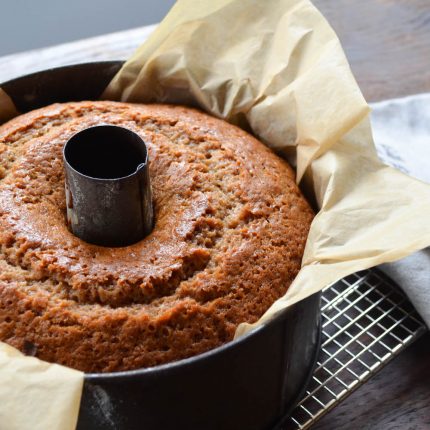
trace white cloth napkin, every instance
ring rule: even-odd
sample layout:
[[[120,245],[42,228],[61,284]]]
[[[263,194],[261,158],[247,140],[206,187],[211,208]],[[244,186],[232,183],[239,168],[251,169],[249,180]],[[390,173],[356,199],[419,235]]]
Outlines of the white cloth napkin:
[[[430,183],[430,93],[426,93],[372,104],[372,112],[371,117],[375,142],[379,156],[383,161],[420,180]],[[426,323],[430,328],[430,248],[423,250],[397,262],[385,264],[379,267],[401,286]],[[430,229],[430,218],[428,227]]]

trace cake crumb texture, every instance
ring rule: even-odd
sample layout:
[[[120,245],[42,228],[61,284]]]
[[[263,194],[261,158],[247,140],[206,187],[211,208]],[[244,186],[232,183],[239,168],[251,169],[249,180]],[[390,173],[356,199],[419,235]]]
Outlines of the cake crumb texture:
[[[153,366],[200,354],[231,340],[239,323],[256,321],[272,303],[284,294],[299,271],[305,244],[313,214],[294,181],[294,173],[285,161],[241,129],[193,109],[176,106],[128,104],[102,101],[56,104],[19,116],[0,127],[0,339],[30,355],[88,372],[107,372]],[[100,123],[120,125],[137,132],[148,145],[156,225],[151,234],[136,244],[120,248],[105,248],[85,243],[67,229],[62,152],[65,143],[75,132]]]

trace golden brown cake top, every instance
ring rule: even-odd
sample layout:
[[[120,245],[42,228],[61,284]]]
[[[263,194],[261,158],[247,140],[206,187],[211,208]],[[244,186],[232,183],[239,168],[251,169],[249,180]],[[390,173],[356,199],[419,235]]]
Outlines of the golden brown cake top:
[[[273,301],[283,295],[299,270],[312,213],[294,182],[294,175],[287,163],[241,129],[192,109],[165,105],[143,105],[106,102],[79,102],[53,105],[21,116],[0,127],[0,339],[24,350],[30,345],[37,356],[88,371],[118,370],[158,364],[202,352],[231,339],[238,323],[256,321]],[[148,146],[156,225],[152,233],[136,244],[121,248],[105,248],[85,243],[70,232],[66,225],[62,149],[67,139],[80,130],[99,123],[118,124],[139,133]]]

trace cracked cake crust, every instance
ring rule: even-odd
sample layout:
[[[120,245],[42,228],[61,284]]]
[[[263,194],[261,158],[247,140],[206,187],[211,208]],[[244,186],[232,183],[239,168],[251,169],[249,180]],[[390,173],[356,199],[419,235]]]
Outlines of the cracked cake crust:
[[[26,353],[88,372],[118,371],[152,366],[188,357],[211,349],[231,340],[239,322],[255,322],[273,302],[284,294],[299,270],[306,240],[313,214],[294,182],[294,173],[287,163],[243,130],[193,109],[166,105],[144,105],[110,102],[79,102],[52,105],[18,117],[0,127],[0,339]],[[63,144],[76,132],[100,122],[128,127],[139,134],[148,145],[156,224],[153,232],[138,243],[123,248],[106,248],[87,244],[67,230],[62,155]]]

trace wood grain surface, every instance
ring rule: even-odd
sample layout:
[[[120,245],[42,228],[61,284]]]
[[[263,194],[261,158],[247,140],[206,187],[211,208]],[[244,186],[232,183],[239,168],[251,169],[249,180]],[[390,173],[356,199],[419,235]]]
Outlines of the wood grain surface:
[[[356,78],[367,100],[376,101],[430,91],[430,0],[314,0],[315,4],[327,18],[339,36]],[[378,374],[311,428],[317,430],[430,430],[430,335],[427,334],[388,365]]]
[[[315,4],[327,18],[336,31],[343,45],[353,72],[367,100],[376,101],[430,90],[430,0],[314,0]],[[154,26],[129,30],[84,40],[8,56],[0,57],[0,82],[25,74],[46,68],[89,61],[124,59],[128,58],[153,30]]]
[[[316,4],[334,27],[343,45],[352,69],[365,96],[369,101],[373,101],[430,91],[430,0],[314,0]],[[378,374],[314,426],[314,430],[430,430],[430,335],[428,334],[394,360]],[[146,27],[56,46],[0,58],[0,82],[39,70],[60,65],[99,60],[126,59],[143,40],[153,31],[153,27]]]
[[[314,2],[329,21],[338,34],[351,65],[352,70],[367,100],[374,101],[427,91],[430,91],[430,0],[362,0],[358,1],[350,0],[315,0]]]

